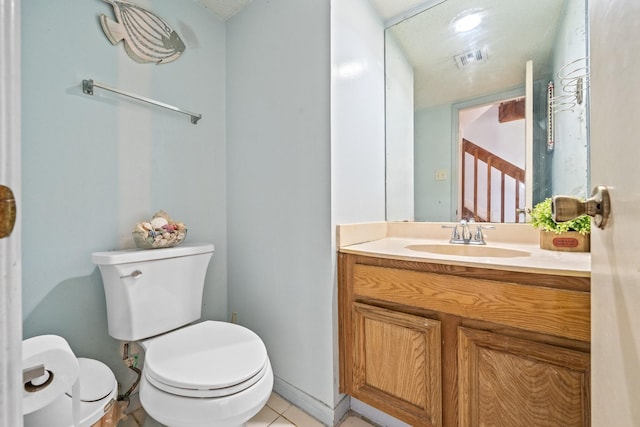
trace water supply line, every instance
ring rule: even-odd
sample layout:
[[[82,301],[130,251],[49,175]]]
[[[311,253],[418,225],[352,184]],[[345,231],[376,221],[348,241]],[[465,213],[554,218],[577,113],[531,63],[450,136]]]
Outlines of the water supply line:
[[[130,387],[124,394],[118,395],[117,401],[123,401],[127,400],[133,391],[138,385],[141,379],[141,369],[137,368],[138,358],[138,354],[132,355],[129,354],[129,343],[124,341],[123,346],[123,361],[126,366],[137,374],[137,378]]]

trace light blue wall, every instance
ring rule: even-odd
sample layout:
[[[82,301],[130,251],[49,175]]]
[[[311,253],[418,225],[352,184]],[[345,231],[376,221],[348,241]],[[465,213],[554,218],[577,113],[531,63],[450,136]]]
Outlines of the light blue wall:
[[[24,337],[52,333],[65,337],[77,355],[99,359],[109,364],[125,387],[129,384],[128,373],[119,360],[117,342],[108,336],[104,295],[100,275],[90,259],[91,252],[132,246],[130,232],[135,223],[162,208],[189,226],[188,241],[209,241],[217,246],[207,275],[203,318],[227,318],[225,114],[225,41],[224,24],[196,3],[159,0],[140,2],[170,23],[182,37],[187,47],[183,56],[173,63],[158,65],[134,63],[125,53],[122,45],[112,46],[103,34],[98,19],[100,12],[113,17],[112,6],[98,0],[30,0],[22,2],[23,205],[23,279]],[[97,89],[93,98],[82,94],[81,81],[89,77],[103,83],[202,113],[204,118],[196,125],[191,125],[187,116],[128,100]]]
[[[255,1],[227,22],[227,132],[229,279],[229,312],[238,312],[238,322],[251,328],[263,338],[271,359],[276,380],[275,389],[319,418],[326,419],[332,415],[334,394],[333,285],[334,281],[331,218],[330,85],[330,1],[298,0],[294,1]]]
[[[452,193],[451,187],[452,173],[452,164],[451,149],[452,139],[451,133],[452,109],[451,104],[440,106],[415,111],[415,144],[414,149],[415,163],[414,167],[415,179],[414,187],[415,195],[415,221],[449,221],[455,217],[455,213],[451,213]],[[435,174],[438,169],[446,170],[448,174],[447,180],[435,181]]]

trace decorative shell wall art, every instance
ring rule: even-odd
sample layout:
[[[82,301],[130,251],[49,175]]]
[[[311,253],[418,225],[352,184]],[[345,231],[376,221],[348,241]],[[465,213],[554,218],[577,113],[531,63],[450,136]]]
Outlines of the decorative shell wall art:
[[[184,223],[175,221],[165,212],[161,210],[152,216],[154,217],[149,221],[138,222],[135,227],[132,233],[137,248],[146,249],[167,248],[179,245],[186,238],[187,229]]]
[[[100,22],[105,35],[114,46],[123,40],[125,50],[132,59],[139,63],[154,63],[159,64],[166,63],[176,60],[185,49],[185,45],[177,33],[163,19],[143,8],[131,2],[124,0],[102,0],[112,5],[115,17],[115,21],[102,14],[100,16]]]

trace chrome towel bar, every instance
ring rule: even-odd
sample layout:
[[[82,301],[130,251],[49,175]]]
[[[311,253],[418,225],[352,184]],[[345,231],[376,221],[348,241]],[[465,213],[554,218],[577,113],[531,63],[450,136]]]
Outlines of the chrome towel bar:
[[[82,80],[83,93],[93,96],[94,88],[99,88],[144,102],[171,110],[183,114],[190,116],[192,124],[196,124],[202,118],[201,114],[194,113],[184,110],[172,105],[128,92],[108,86],[102,83],[89,79]]]

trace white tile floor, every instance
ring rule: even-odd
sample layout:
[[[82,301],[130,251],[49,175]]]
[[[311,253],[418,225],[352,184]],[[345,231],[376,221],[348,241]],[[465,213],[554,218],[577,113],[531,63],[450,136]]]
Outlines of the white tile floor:
[[[324,425],[277,394],[273,392],[265,407],[253,418],[246,425],[246,427],[324,427]],[[143,409],[139,409],[118,424],[118,427],[161,427],[163,426],[147,416]],[[349,414],[341,423],[338,427],[375,427],[375,426],[358,417],[359,416]]]
[[[247,423],[247,427],[265,427],[269,426],[278,427],[323,427],[323,425],[312,417],[299,409],[275,393],[272,393],[265,407],[252,419]]]

